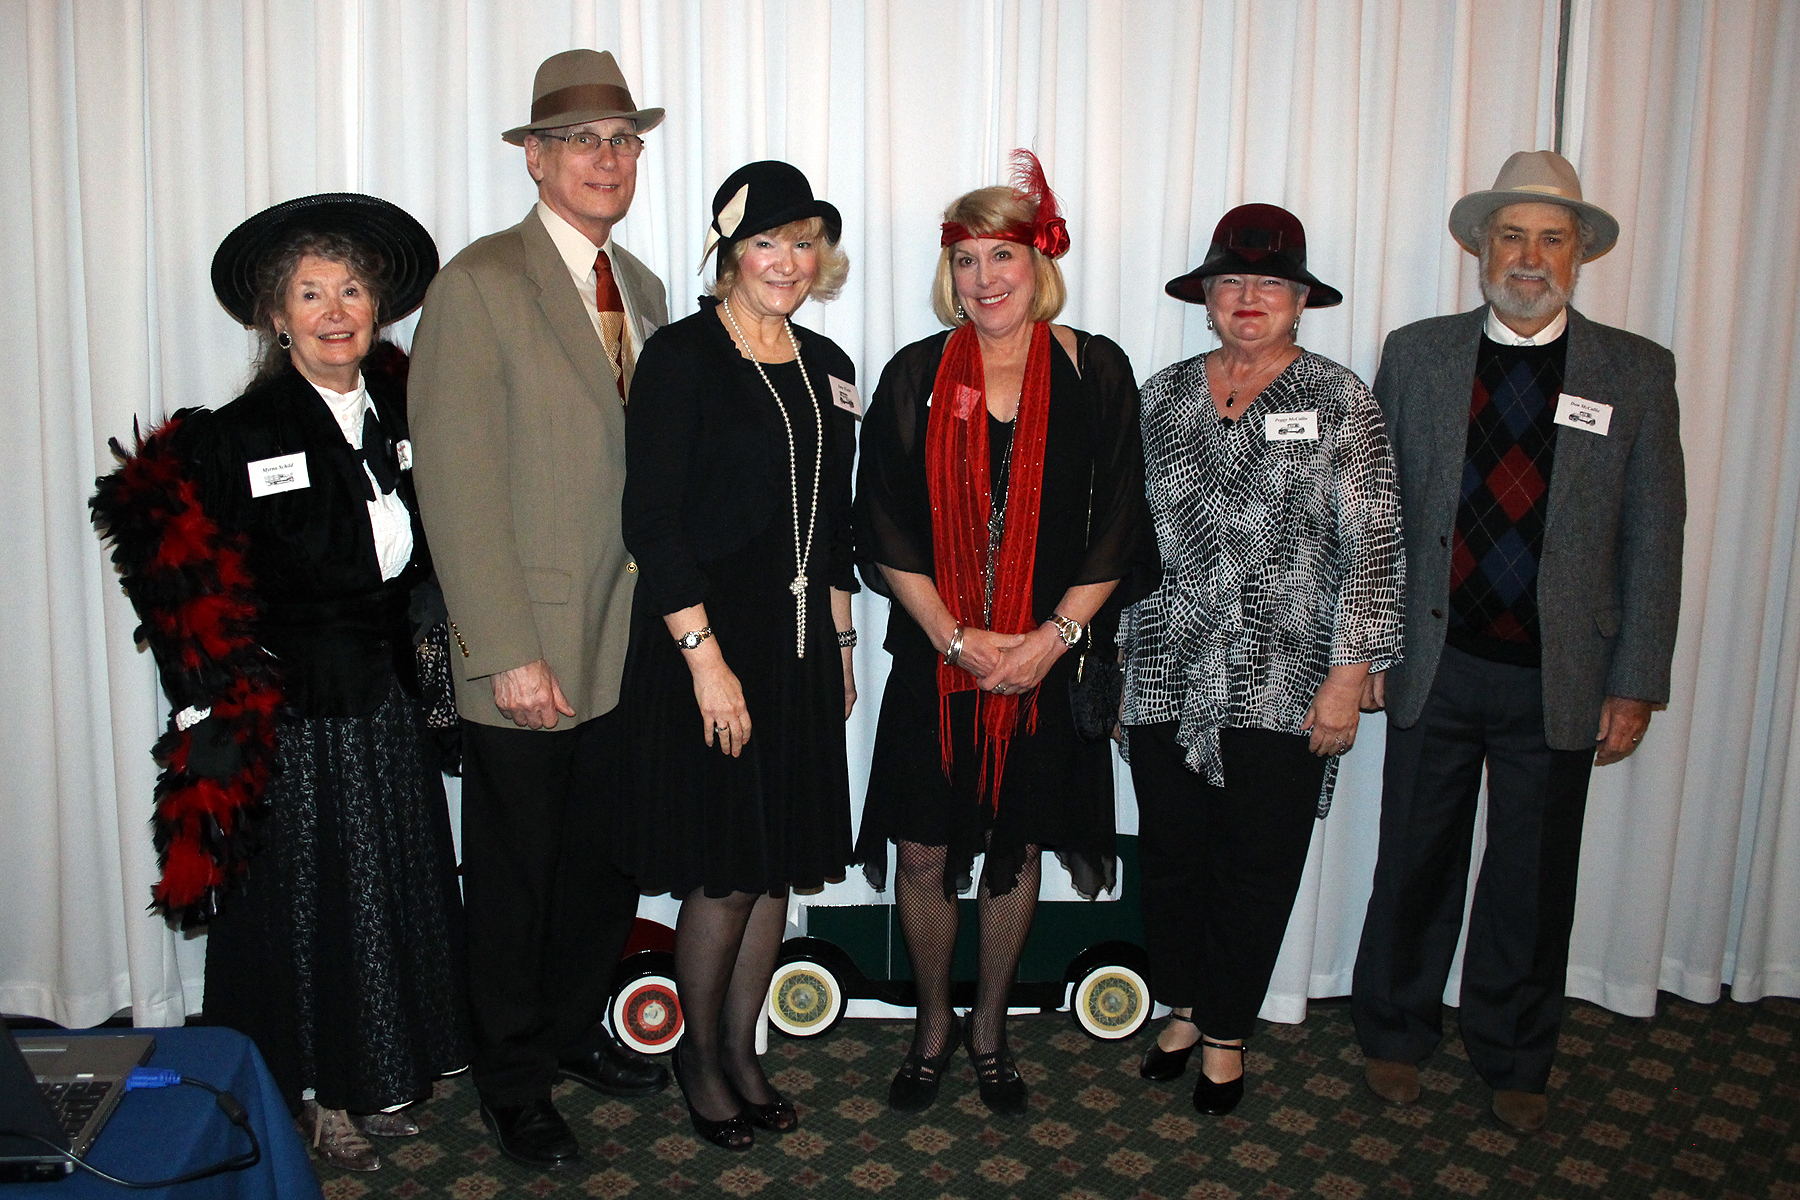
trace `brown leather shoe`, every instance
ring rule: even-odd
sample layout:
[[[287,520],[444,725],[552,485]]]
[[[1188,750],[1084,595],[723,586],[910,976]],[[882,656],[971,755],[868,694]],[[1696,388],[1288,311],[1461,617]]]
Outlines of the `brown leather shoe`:
[[[1547,1118],[1547,1097],[1543,1094],[1512,1090],[1495,1090],[1491,1111],[1502,1124],[1520,1133],[1534,1133],[1543,1127]]]
[[[321,1159],[335,1167],[348,1171],[369,1172],[378,1170],[382,1165],[378,1154],[344,1110],[324,1109],[312,1100],[305,1100],[296,1123]]]
[[[366,1114],[351,1114],[351,1119],[365,1135],[386,1138],[399,1138],[416,1136],[421,1133],[421,1128],[404,1109]]]
[[[1389,1104],[1404,1105],[1416,1102],[1421,1094],[1417,1064],[1371,1058],[1365,1062],[1365,1082],[1372,1092]]]

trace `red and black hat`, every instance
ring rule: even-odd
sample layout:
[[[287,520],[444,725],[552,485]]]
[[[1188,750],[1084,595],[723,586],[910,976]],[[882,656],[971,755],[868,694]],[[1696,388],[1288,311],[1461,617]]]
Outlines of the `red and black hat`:
[[[1203,279],[1224,274],[1246,274],[1268,276],[1300,282],[1310,287],[1305,307],[1329,307],[1342,303],[1342,293],[1319,280],[1307,270],[1304,226],[1296,216],[1279,206],[1264,204],[1245,204],[1230,210],[1217,224],[1206,260],[1193,271],[1169,281],[1164,287],[1169,296],[1191,303],[1204,303]]]

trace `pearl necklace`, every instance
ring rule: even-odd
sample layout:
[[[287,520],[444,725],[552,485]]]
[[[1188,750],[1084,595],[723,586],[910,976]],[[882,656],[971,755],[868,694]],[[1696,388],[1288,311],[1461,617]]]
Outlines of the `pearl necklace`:
[[[796,575],[789,588],[796,601],[796,657],[805,658],[806,609],[805,594],[809,581],[806,573],[814,538],[825,437],[823,419],[817,398],[801,359],[800,349],[789,322],[784,317],[784,329],[795,356],[795,361],[809,397],[819,432],[819,443],[815,461],[811,506],[803,546],[801,537],[798,498],[796,441],[791,422],[779,394],[736,320],[727,299],[722,304],[726,317],[737,337],[775,401],[787,434],[790,472],[790,489],[793,511],[794,543],[797,568]]]

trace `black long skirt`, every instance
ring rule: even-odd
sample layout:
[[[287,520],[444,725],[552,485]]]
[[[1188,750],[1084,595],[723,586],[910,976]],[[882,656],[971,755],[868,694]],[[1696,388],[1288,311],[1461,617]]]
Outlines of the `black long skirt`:
[[[418,708],[395,683],[386,701],[369,716],[295,719],[281,726],[276,771],[267,790],[270,812],[243,890],[230,896],[209,928],[204,1009],[207,1022],[236,1028],[255,1041],[291,1108],[297,1111],[303,1090],[312,1088],[321,1106],[367,1113],[429,1096],[433,1079],[466,1066],[469,1054],[461,904],[441,774],[425,747]]]

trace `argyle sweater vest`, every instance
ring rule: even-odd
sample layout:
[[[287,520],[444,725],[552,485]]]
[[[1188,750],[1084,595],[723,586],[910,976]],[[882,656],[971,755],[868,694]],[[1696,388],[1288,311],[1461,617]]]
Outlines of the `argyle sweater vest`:
[[[1546,346],[1503,346],[1483,335],[1477,354],[1460,499],[1453,535],[1447,644],[1487,660],[1536,667],[1541,661],[1537,584],[1556,440],[1555,413],[1563,382],[1567,334]]]

